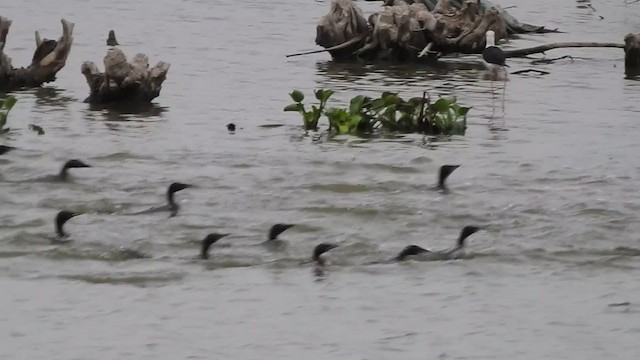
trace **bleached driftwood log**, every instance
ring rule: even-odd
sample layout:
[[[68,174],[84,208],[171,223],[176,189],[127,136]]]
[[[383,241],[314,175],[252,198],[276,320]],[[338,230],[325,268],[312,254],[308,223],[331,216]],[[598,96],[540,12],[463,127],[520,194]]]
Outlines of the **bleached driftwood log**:
[[[32,62],[28,67],[13,68],[10,58],[3,52],[7,39],[7,37],[12,21],[4,17],[0,17],[0,89],[5,90],[12,90],[31,87],[37,87],[45,83],[50,82],[55,80],[57,72],[61,70],[66,64],[66,60],[70,52],[73,41],[72,35],[74,24],[63,19],[61,21],[63,30],[62,35],[58,41],[46,39],[42,39],[38,31],[35,32],[36,49],[33,56]]]
[[[84,101],[94,104],[123,103],[149,103],[160,94],[162,84],[166,77],[170,64],[160,61],[153,67],[149,69],[148,57],[140,53],[134,56],[133,60],[129,63],[121,50],[117,48],[110,48],[104,58],[105,72],[101,73],[98,68],[93,62],[87,61],[82,64],[81,71],[85,76],[90,89],[90,96]]]
[[[362,12],[352,0],[332,0],[330,13],[323,18],[317,28],[316,44],[328,48],[367,36],[364,40],[356,42],[351,46],[337,50],[329,49],[334,60],[349,60],[357,57],[373,61],[378,60],[385,60],[397,62],[415,61],[424,54],[473,53],[480,52],[485,43],[485,32],[490,29],[496,33],[496,39],[505,38],[508,33],[507,23],[500,9],[493,7],[483,11],[478,1],[467,0],[459,9],[451,4],[451,0],[439,0],[431,12],[424,3],[413,0],[402,0],[388,1],[384,9],[371,15],[366,26]]]

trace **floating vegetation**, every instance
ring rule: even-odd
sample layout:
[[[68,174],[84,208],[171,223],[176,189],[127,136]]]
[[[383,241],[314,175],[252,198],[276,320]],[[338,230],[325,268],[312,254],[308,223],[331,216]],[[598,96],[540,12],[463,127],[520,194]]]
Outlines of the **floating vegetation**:
[[[0,99],[0,134],[7,133],[10,129],[7,127],[5,127],[7,120],[8,115],[10,111],[18,100],[12,96],[8,96],[4,99]]]
[[[415,97],[408,100],[402,99],[397,93],[389,92],[383,92],[379,98],[375,98],[359,95],[351,99],[348,108],[327,107],[328,100],[335,93],[330,90],[315,90],[315,97],[320,103],[312,106],[308,112],[303,104],[305,94],[295,89],[290,95],[294,102],[284,108],[284,111],[294,111],[301,114],[305,130],[318,131],[318,122],[323,115],[327,118],[330,132],[337,134],[362,135],[379,131],[409,133],[420,133],[428,135],[464,135],[466,128],[466,117],[471,107],[459,105],[455,97],[441,97],[432,103],[425,91],[422,97]]]

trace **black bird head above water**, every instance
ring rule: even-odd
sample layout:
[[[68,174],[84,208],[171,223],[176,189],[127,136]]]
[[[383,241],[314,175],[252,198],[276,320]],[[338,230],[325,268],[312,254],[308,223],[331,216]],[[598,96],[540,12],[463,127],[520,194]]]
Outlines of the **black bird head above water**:
[[[0,145],[0,155],[2,155],[6,153],[15,149],[15,148],[10,146]]]
[[[174,198],[174,193],[182,190],[188,188],[193,187],[193,185],[175,182],[168,187],[167,194],[167,199],[171,213],[171,218],[177,214],[179,208],[178,204],[175,203]]]
[[[66,179],[68,174],[67,173],[68,169],[75,168],[90,168],[91,166],[81,161],[76,159],[72,159],[72,160],[67,161],[63,166],[60,172],[59,176],[62,180]]]
[[[406,259],[406,257],[423,253],[429,253],[430,251],[419,246],[415,245],[410,245],[406,247],[401,251],[401,252],[396,258],[397,261],[402,261]]]
[[[446,189],[446,185],[445,182],[449,175],[457,169],[461,165],[444,165],[440,167],[438,179],[438,188],[441,189]]]
[[[55,220],[56,224],[56,232],[59,237],[63,237],[67,236],[63,229],[63,225],[70,219],[76,216],[81,215],[81,213],[76,213],[64,210],[58,213]]]
[[[220,234],[222,233],[214,233],[207,235],[202,241],[201,253],[200,255],[202,259],[208,259],[209,257],[209,249],[214,243],[230,234],[226,233]]]
[[[236,129],[236,125],[234,123],[230,123],[226,125],[228,131],[230,132],[234,132]]]
[[[338,245],[337,244],[327,243],[321,243],[314,248],[312,259],[321,265],[324,265],[324,261],[321,257],[321,255],[330,250],[338,247]]]
[[[462,230],[459,237],[457,242],[457,246],[461,248],[464,247],[464,243],[467,237],[482,229],[481,227],[477,226],[465,226]]]
[[[275,240],[278,236],[280,234],[292,227],[296,225],[294,224],[285,224],[280,223],[273,225],[270,229],[268,239],[270,241]]]

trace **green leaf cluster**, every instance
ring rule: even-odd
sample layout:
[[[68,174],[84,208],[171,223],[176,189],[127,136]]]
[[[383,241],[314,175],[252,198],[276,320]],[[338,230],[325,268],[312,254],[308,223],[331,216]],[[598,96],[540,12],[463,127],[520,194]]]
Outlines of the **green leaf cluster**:
[[[326,108],[327,101],[334,92],[330,90],[316,90],[316,98],[321,101],[319,106],[313,106],[311,111],[306,112],[303,103],[304,97],[301,91],[295,90],[290,95],[295,102],[284,109],[286,111],[298,111],[302,116],[306,130],[317,130],[319,118],[323,115],[327,118],[330,131],[337,134],[349,134],[356,135],[381,130],[390,132],[421,133],[429,135],[464,135],[466,128],[466,117],[471,107],[461,106],[454,97],[442,97],[432,103],[425,95],[404,100],[397,93],[389,92],[383,92],[378,99],[359,95],[351,99],[348,108]]]
[[[8,115],[10,111],[18,100],[12,96],[8,96],[5,98],[0,100],[0,135],[8,132],[10,128],[5,127],[7,120]]]

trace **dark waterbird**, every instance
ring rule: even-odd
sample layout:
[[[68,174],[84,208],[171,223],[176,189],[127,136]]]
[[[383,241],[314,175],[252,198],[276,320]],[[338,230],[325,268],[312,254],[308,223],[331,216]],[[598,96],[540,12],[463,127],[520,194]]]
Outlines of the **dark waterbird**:
[[[58,213],[55,219],[55,225],[56,233],[58,237],[58,240],[67,237],[68,234],[64,232],[63,225],[70,219],[77,216],[83,214],[64,210]]]
[[[174,182],[168,187],[166,195],[167,197],[167,204],[165,205],[152,208],[139,212],[131,214],[132,215],[146,214],[165,211],[170,211],[170,217],[176,216],[180,207],[174,200],[174,194],[177,192],[187,188],[193,187],[193,185],[186,184],[177,182]]]
[[[424,254],[430,258],[435,259],[444,259],[444,260],[453,258],[457,252],[464,248],[466,239],[471,235],[482,229],[477,226],[465,226],[461,232],[454,248],[441,251],[431,251],[416,245],[410,245],[404,248],[395,259],[397,261],[403,261],[407,259],[407,257],[411,256]]]
[[[80,160],[74,159],[66,161],[62,167],[59,173],[54,175],[49,175],[42,177],[33,179],[29,179],[19,182],[64,182],[68,180],[70,176],[68,170],[75,168],[91,168],[91,166],[87,164]]]
[[[282,250],[287,247],[288,243],[284,240],[281,240],[277,238],[281,233],[296,225],[293,224],[289,224],[277,223],[270,228],[267,241],[266,241],[261,244],[272,250]]]
[[[442,190],[448,190],[446,183],[447,178],[458,168],[461,166],[459,165],[444,165],[440,167],[440,168],[438,176],[438,180],[437,189]]]
[[[212,245],[219,240],[231,234],[226,233],[222,234],[218,233],[213,233],[208,235],[202,240],[201,245],[201,249],[200,258],[203,259],[208,259],[209,257],[209,250]]]
[[[13,150],[15,150],[15,148],[10,146],[0,145],[0,155],[2,155],[9,152]]]
[[[273,241],[277,239],[278,235],[279,235],[288,229],[296,225],[294,224],[285,224],[280,223],[273,225],[270,229],[268,237],[268,241]]]
[[[59,174],[57,176],[58,180],[63,181],[67,180],[68,178],[68,170],[74,168],[90,168],[91,166],[81,161],[76,159],[73,159],[66,162],[61,169]]]
[[[326,263],[324,259],[321,255],[325,253],[326,252],[338,247],[338,245],[337,244],[327,243],[321,243],[315,247],[313,252],[312,259],[314,261],[320,266],[324,266]]]

